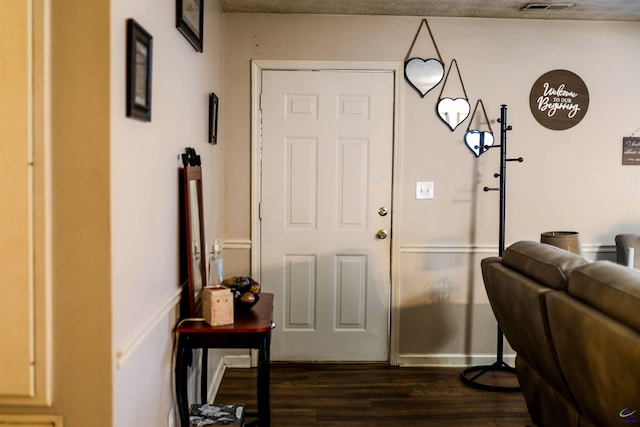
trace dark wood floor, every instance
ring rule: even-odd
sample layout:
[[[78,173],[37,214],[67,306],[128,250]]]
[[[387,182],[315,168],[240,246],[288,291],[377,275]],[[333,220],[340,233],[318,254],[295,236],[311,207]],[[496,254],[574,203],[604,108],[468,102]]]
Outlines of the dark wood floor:
[[[314,426],[484,426],[532,426],[524,400],[520,392],[496,392],[479,390],[462,384],[459,378],[462,370],[458,368],[422,368],[392,367],[382,364],[296,364],[273,363],[271,369],[271,425],[275,427]],[[215,400],[216,403],[233,403],[244,404],[249,412],[256,410],[255,389],[256,369],[227,369]],[[515,375],[489,372],[482,377],[484,382],[515,385]]]

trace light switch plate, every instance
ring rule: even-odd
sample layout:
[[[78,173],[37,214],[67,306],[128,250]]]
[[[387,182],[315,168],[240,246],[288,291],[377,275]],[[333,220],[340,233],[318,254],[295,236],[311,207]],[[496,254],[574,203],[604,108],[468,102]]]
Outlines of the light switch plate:
[[[416,182],[416,199],[434,199],[434,182]]]

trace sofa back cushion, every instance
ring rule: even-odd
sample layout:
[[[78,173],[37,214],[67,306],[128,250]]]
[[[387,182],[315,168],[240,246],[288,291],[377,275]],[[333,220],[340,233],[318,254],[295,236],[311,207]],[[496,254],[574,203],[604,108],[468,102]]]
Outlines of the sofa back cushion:
[[[606,261],[600,261],[586,266],[575,271],[568,284],[568,293],[575,298],[596,309],[604,312],[613,318],[637,331],[640,331],[640,271]]]
[[[594,424],[600,426],[620,426],[621,422],[630,421],[625,415],[640,408],[640,370],[638,366],[640,359],[640,281],[640,272],[605,261],[598,262],[576,269],[569,280],[568,293],[556,292],[549,294],[547,300],[547,309],[552,342],[556,350],[559,365],[580,411]],[[639,418],[636,412],[635,419]]]
[[[532,241],[519,241],[508,247],[504,252],[502,262],[504,265],[553,289],[562,290],[566,290],[569,275],[577,267],[588,264],[587,260],[578,255],[563,250],[553,246]]]

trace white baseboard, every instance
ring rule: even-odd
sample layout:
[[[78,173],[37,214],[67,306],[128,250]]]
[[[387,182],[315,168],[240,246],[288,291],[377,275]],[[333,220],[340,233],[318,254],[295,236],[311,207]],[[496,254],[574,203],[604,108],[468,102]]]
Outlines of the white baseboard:
[[[207,391],[207,402],[214,402],[218,391],[222,382],[226,368],[226,366],[224,362],[224,358],[221,358],[215,371],[213,375],[213,378],[209,387]]]
[[[486,365],[490,365],[496,362],[497,358],[495,354],[466,355],[460,354],[404,354],[399,356],[398,365],[405,367],[417,367],[421,366],[426,367],[459,367],[463,368],[473,366]],[[224,372],[225,368],[252,368],[252,358],[250,354],[245,355],[226,355],[221,360],[222,369],[219,367],[218,371]],[[513,366],[515,362],[515,354],[507,354],[503,356],[503,361],[509,365]]]
[[[220,359],[209,388],[207,392],[207,402],[214,402],[224,376],[227,367],[232,368],[251,368],[251,357],[248,353],[247,355],[228,355],[224,356]]]
[[[231,368],[252,368],[251,358],[251,354],[245,354],[243,355],[224,355],[223,359],[225,366]]]
[[[474,355],[452,354],[439,354],[435,355],[417,354],[404,354],[399,356],[398,361],[398,365],[402,367],[457,367],[464,368],[472,366],[478,366],[491,365],[497,361],[496,355]],[[515,360],[515,354],[508,354],[503,357],[503,361],[511,366],[514,366]]]

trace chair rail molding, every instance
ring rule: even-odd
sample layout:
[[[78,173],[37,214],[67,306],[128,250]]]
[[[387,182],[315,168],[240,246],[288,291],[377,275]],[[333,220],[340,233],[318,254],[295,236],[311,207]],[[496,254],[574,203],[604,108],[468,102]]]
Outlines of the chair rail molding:
[[[405,254],[413,253],[440,254],[452,253],[467,254],[484,254],[497,256],[498,252],[498,245],[471,245],[467,244],[445,245],[413,244],[400,244],[400,253]],[[594,243],[581,245],[583,253],[589,257],[605,254],[615,254],[616,250],[615,245]]]
[[[166,318],[167,314],[179,304],[181,296],[181,289],[178,289],[173,293],[153,311],[151,316],[144,322],[140,326],[133,335],[131,339],[124,344],[118,347],[115,355],[116,361],[116,366],[119,370],[135,352],[139,346],[145,339],[157,326],[162,320]]]
[[[223,249],[248,250],[252,250],[252,241],[249,239],[224,239]]]
[[[497,254],[498,250],[497,245],[436,245],[414,244],[402,244],[400,247],[400,253],[476,253]]]

